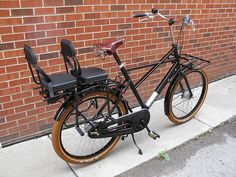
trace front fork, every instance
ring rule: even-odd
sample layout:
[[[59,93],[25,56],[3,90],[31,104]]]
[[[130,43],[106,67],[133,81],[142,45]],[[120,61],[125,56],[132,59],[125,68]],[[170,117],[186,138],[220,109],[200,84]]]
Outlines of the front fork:
[[[189,84],[189,82],[185,74],[183,73],[182,72],[182,77],[183,77],[186,85],[189,92],[189,98],[192,98],[193,96],[193,94]],[[184,88],[182,83],[180,81],[180,86],[182,90],[182,93],[184,93]]]

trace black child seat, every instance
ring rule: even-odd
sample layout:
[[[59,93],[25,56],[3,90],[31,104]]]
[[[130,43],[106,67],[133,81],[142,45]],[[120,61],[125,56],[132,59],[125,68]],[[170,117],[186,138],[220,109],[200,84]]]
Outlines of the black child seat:
[[[40,85],[42,90],[42,92],[41,92],[45,99],[49,102],[50,104],[50,98],[52,102],[51,103],[53,103],[53,101],[52,100],[60,94],[61,94],[60,91],[63,91],[67,89],[75,88],[77,85],[77,79],[73,76],[65,72],[63,73],[57,73],[49,75],[48,75],[38,66],[37,61],[36,55],[34,53],[31,47],[25,45],[24,48],[25,57],[29,66],[30,71],[32,75],[33,79],[35,83]],[[34,73],[35,70],[36,74],[37,74],[38,80],[36,80]],[[34,69],[34,71],[33,72],[33,67]]]
[[[71,72],[78,80],[78,82],[83,83],[87,83],[85,84],[96,82],[103,81],[107,79],[108,78],[108,74],[103,69],[95,67],[81,68],[77,59],[75,50],[71,42],[71,41],[63,39],[61,42],[61,53],[63,56],[67,72],[68,73],[69,73],[68,66],[70,67],[71,71]],[[71,61],[72,59],[72,63]]]

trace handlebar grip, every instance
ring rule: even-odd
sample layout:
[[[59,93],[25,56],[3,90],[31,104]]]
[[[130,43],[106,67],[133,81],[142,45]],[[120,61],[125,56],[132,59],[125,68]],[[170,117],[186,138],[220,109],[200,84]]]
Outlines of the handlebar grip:
[[[153,8],[151,12],[155,15],[156,14],[160,11],[159,10],[155,8]]]
[[[188,25],[190,22],[190,17],[187,15],[185,15],[183,19],[183,23],[186,25]]]
[[[145,17],[148,15],[146,14],[137,14],[133,15],[134,18]]]

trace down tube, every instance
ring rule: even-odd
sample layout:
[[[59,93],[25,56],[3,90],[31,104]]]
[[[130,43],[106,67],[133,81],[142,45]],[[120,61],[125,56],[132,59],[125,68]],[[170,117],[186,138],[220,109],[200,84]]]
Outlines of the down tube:
[[[148,108],[149,110],[153,104],[156,100],[165,86],[168,82],[171,77],[175,74],[176,74],[179,68],[179,63],[177,62],[175,62],[173,66],[172,66],[168,72],[159,84],[153,93],[147,101],[146,104]]]

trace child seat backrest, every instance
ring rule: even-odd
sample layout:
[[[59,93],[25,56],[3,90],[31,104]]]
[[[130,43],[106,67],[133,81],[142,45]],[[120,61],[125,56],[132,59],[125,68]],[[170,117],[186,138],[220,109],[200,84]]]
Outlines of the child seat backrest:
[[[67,73],[69,73],[68,65],[72,71],[71,71],[73,75],[78,76],[81,74],[81,70],[78,60],[77,60],[75,48],[73,46],[71,41],[64,39],[62,39],[61,44],[61,53],[63,56]],[[73,65],[72,63],[73,61]]]
[[[40,84],[43,89],[42,85],[42,82],[51,82],[50,78],[48,76],[37,64],[37,58],[33,51],[31,47],[27,45],[24,45],[24,49],[25,57],[27,61],[29,67],[33,80],[36,84]],[[38,77],[38,82],[33,71],[33,67]]]

